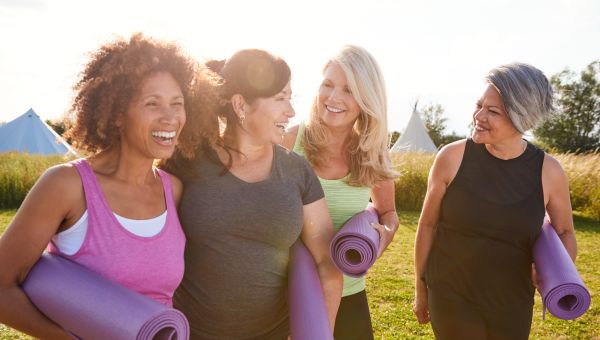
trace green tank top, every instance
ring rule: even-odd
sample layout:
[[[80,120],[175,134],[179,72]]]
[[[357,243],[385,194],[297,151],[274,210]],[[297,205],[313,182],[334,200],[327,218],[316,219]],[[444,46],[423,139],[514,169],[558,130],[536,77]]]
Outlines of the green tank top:
[[[357,187],[351,186],[344,182],[348,175],[340,179],[333,180],[318,178],[322,186],[333,223],[335,231],[339,231],[346,221],[359,212],[363,211],[368,205],[371,194],[371,188],[367,187]],[[365,289],[365,277],[358,278],[354,278],[344,275],[344,281],[343,296],[355,294]],[[305,127],[304,123],[301,123],[299,127],[293,150],[295,152],[304,156],[305,154],[304,148],[301,142]]]

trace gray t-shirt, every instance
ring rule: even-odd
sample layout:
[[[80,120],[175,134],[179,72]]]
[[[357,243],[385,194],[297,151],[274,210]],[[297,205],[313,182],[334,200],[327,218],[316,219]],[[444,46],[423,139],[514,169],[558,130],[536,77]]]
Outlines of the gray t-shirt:
[[[299,238],[303,223],[303,206],[325,197],[321,186],[313,170],[304,158],[279,146],[274,146],[274,157],[270,176],[265,180],[254,183],[247,183],[229,172],[222,174],[224,166],[203,158],[198,165],[199,178],[186,182],[180,206],[180,219],[187,237],[184,278],[175,295],[174,305],[185,314],[189,320],[193,339],[242,339],[265,338],[269,332],[281,326],[288,318],[286,295],[289,248]]]

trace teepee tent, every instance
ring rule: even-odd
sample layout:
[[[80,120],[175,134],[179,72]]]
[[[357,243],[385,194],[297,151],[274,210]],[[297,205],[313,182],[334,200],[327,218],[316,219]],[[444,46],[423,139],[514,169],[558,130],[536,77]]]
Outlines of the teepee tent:
[[[0,152],[19,152],[41,154],[45,155],[52,154],[69,154],[76,155],[75,151],[51,128],[35,113],[33,109],[29,109],[26,113],[7,123],[0,126]]]
[[[412,114],[406,128],[399,138],[389,151],[393,153],[400,152],[430,152],[435,153],[437,152],[437,148],[428,134],[427,130],[419,115],[415,105]]]

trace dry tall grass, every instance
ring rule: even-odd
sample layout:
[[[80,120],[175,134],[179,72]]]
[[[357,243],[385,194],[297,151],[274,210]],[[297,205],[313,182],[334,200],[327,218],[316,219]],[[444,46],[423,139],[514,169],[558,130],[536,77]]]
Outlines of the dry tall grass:
[[[0,208],[17,208],[21,203],[30,189],[44,171],[52,166],[69,160],[61,156],[46,156],[29,154],[13,153],[0,153]]]
[[[569,186],[571,198],[571,202],[574,210],[578,210],[595,219],[600,221],[600,153],[578,155],[574,154],[559,154],[554,156],[561,164],[569,180]]]
[[[600,153],[578,155],[574,154],[563,154],[553,155],[561,164],[568,178],[573,209],[579,211],[592,218],[600,221]],[[427,187],[427,177],[434,158],[433,154],[417,153],[399,153],[392,155],[392,163],[400,176],[396,181],[396,206],[399,211],[412,210],[421,210]]]

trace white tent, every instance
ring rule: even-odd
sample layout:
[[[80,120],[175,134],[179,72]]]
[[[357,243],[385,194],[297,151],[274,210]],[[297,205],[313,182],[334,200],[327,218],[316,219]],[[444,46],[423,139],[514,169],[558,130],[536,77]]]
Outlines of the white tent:
[[[391,148],[390,152],[394,153],[399,152],[430,152],[435,153],[437,152],[437,148],[428,134],[427,129],[419,116],[415,103],[415,108],[407,125],[400,137]]]
[[[46,155],[51,154],[69,154],[76,155],[75,151],[50,127],[30,108],[26,113],[7,123],[0,126],[0,152],[16,152],[33,153]]]

